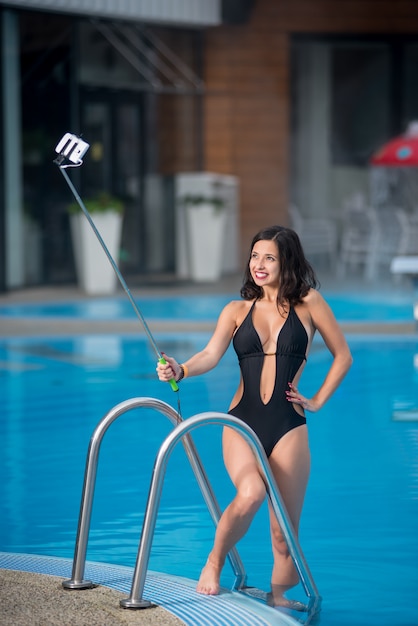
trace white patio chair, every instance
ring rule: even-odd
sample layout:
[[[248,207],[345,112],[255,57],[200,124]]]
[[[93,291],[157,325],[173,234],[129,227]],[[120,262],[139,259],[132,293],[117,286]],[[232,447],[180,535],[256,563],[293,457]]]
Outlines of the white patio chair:
[[[403,209],[395,208],[384,208],[374,209],[369,207],[349,206],[344,209],[339,265],[339,276],[345,275],[347,270],[357,268],[361,266],[366,279],[371,280],[375,279],[382,270],[389,274],[391,262],[394,256],[411,253],[417,241],[416,233],[418,229],[414,231],[414,226],[408,215]]]
[[[309,260],[314,256],[323,256],[327,257],[331,264],[334,265],[337,255],[338,240],[336,224],[332,219],[311,217],[307,218],[302,216],[299,210],[294,204],[289,207],[289,214],[291,226],[299,235],[306,256]]]
[[[343,218],[338,269],[339,276],[345,276],[348,270],[361,270],[367,278],[373,278],[377,271],[377,255],[378,251],[379,231],[377,211],[372,208],[364,206],[358,203],[346,205],[343,211]]]
[[[401,215],[403,228],[398,247],[390,262],[390,270],[393,275],[393,279],[396,284],[410,279],[410,275],[404,266],[405,264],[413,266],[418,258],[418,213],[410,214],[403,211]]]
[[[401,238],[399,244],[397,255],[418,255],[418,212],[411,214],[409,214],[403,211],[402,220],[403,225]]]

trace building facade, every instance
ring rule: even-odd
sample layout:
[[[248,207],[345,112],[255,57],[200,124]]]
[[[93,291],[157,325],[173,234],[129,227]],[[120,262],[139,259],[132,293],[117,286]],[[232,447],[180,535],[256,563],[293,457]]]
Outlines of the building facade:
[[[418,118],[418,4],[410,1],[358,0],[289,0],[144,2],[91,0],[54,3],[48,0],[0,1],[2,37],[1,90],[0,239],[0,290],[8,290],[32,284],[66,284],[76,280],[66,206],[72,200],[53,162],[56,142],[66,132],[82,133],[92,146],[82,168],[71,173],[83,198],[104,190],[121,197],[126,204],[120,264],[132,283],[157,274],[176,274],[175,177],[184,172],[211,172],[235,176],[239,182],[237,234],[240,262],[244,260],[252,234],[267,224],[289,222],[289,204],[297,205],[304,216],[333,219],[338,225],[346,198],[355,193],[370,194],[370,155],[389,138],[404,131],[409,122]]]

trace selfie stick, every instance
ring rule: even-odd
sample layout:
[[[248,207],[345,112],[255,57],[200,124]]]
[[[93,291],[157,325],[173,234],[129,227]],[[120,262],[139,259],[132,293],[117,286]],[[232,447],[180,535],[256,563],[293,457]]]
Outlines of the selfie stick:
[[[166,361],[159,349],[144,317],[133,298],[129,289],[119,269],[102,238],[91,217],[65,170],[69,167],[79,167],[83,163],[82,158],[89,148],[89,144],[77,136],[67,132],[54,149],[59,155],[54,161],[58,166],[79,205],[91,226],[108,259],[131,303],[137,316],[138,317],[155,352],[160,363],[165,364]],[[172,378],[169,382],[173,391],[177,392],[179,388],[175,380]]]

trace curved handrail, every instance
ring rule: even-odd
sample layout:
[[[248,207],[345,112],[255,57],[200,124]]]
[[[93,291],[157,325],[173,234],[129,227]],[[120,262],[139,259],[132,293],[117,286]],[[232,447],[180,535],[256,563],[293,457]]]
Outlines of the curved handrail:
[[[267,492],[275,515],[278,521],[291,556],[309,601],[308,609],[310,616],[319,611],[321,599],[300,546],[295,532],[278,489],[267,458],[261,443],[254,431],[247,424],[232,416],[221,413],[206,413],[196,415],[177,425],[175,429],[166,437],[157,455],[152,476],[146,510],[133,578],[130,597],[120,601],[120,605],[124,608],[142,608],[150,603],[142,598],[154,531],[165,472],[168,460],[175,446],[190,431],[205,424],[214,424],[232,427],[240,433],[250,446],[260,466],[266,485]]]
[[[182,417],[169,404],[154,398],[139,397],[123,401],[111,409],[102,419],[96,427],[90,440],[86,462],[81,502],[71,579],[62,582],[63,587],[67,589],[83,589],[93,586],[92,581],[84,579],[87,545],[90,526],[96,475],[101,442],[107,430],[116,419],[129,410],[137,408],[149,408],[154,409],[167,416],[175,426],[182,423]],[[185,450],[210,514],[216,526],[221,515],[221,511],[191,437],[186,435],[183,442]],[[235,549],[227,555],[235,575],[234,587],[238,589],[245,585],[246,578],[245,569],[237,550]]]

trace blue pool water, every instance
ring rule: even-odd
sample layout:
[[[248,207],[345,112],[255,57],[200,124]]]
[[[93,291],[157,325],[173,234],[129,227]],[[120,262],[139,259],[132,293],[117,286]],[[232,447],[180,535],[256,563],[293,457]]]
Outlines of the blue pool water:
[[[359,292],[351,293],[349,297],[344,293],[323,293],[339,321],[413,321],[413,295],[410,291],[397,292],[392,291],[389,297],[382,298],[381,294]],[[75,318],[89,320],[125,320],[135,318],[135,312],[127,297],[122,296],[111,298],[99,298],[87,301],[72,301],[68,302],[4,305],[0,307],[0,318],[21,317],[42,317]],[[146,319],[178,319],[198,321],[211,321],[216,320],[222,307],[232,299],[237,298],[237,294],[225,294],[223,295],[192,295],[161,298],[149,296],[140,298],[137,303]]]
[[[348,336],[355,362],[343,385],[320,413],[308,415],[313,466],[301,527],[301,545],[324,602],[320,626],[417,626],[418,616],[415,599],[418,586],[418,540],[416,529],[418,514],[418,422],[392,418],[395,414],[408,416],[408,410],[418,407],[418,336],[395,337]],[[0,375],[2,395],[0,473],[0,551],[73,557],[87,445],[97,422],[115,405],[128,398],[143,396],[160,398],[176,407],[176,394],[155,379],[155,357],[144,339],[131,336],[90,336],[60,339],[0,339]],[[124,415],[112,425],[102,444],[87,559],[133,566],[135,560],[153,463],[161,442],[172,428],[166,417],[141,408]],[[212,541],[214,528],[181,446],[169,461],[149,568],[196,579]],[[181,383],[181,404],[184,418],[202,411],[225,411],[238,378],[235,356],[230,349],[215,372]],[[271,565],[267,513],[264,506],[238,547],[248,574],[248,583],[268,590]],[[211,426],[194,431],[193,437],[222,508],[234,493],[221,462],[219,427]],[[157,336],[161,348],[182,360],[204,345],[209,336],[203,333]],[[329,363],[329,355],[317,340],[305,371],[302,389],[306,396],[320,384]],[[232,586],[232,572],[226,563],[222,584]],[[297,588],[294,595],[303,600],[303,591]]]

